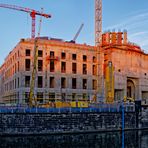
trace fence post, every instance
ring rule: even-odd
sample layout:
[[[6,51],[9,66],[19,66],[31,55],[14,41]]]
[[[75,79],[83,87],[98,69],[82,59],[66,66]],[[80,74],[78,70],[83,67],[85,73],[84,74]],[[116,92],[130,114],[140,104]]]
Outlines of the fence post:
[[[125,122],[124,113],[124,102],[122,100],[122,148],[124,148],[124,126]]]

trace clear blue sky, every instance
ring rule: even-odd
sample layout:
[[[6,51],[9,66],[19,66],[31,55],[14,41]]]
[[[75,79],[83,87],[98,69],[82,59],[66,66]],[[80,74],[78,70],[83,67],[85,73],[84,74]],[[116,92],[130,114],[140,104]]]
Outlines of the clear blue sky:
[[[44,12],[52,14],[52,19],[43,19],[42,23],[41,36],[47,36],[52,37],[61,38],[68,41],[68,40],[72,40],[82,22],[84,26],[77,40],[78,43],[86,43],[94,46],[94,0],[0,0],[0,3],[11,4],[34,9],[38,10],[42,7],[44,8]],[[122,30],[127,28],[129,40],[138,44],[145,50],[148,51],[148,0],[103,0],[103,31],[115,29],[117,30],[120,29]],[[28,13],[8,9],[0,8],[0,17],[1,21],[0,26],[0,65],[3,63],[4,59],[9,52],[13,49],[18,42],[19,42],[20,38],[29,38],[31,35],[31,19]],[[37,34],[39,23],[39,17],[37,17],[36,24],[36,32]]]

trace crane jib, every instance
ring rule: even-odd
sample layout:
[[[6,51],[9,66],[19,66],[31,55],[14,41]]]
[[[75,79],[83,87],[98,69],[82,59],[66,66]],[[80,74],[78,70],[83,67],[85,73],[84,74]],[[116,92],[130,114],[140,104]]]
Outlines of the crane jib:
[[[50,14],[46,14],[32,9],[28,8],[26,8],[18,6],[6,4],[1,4],[0,2],[0,7],[2,8],[6,8],[15,10],[22,11],[28,13],[30,13],[30,15],[32,19],[32,25],[31,38],[35,38],[35,19],[36,15],[38,15],[42,16],[46,18],[50,18],[52,16]]]
[[[40,15],[47,18],[50,18],[52,16],[49,14],[45,14],[35,10],[28,8],[18,6],[6,4],[0,4],[0,7],[5,8],[16,10],[26,12],[26,13],[30,13],[34,12],[36,16],[37,15]]]

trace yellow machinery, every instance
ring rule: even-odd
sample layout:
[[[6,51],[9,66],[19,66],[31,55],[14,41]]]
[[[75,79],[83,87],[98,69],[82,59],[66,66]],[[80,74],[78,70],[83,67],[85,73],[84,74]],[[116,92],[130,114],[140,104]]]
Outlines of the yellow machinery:
[[[124,100],[122,101],[127,102],[127,101],[134,102],[135,100],[133,98],[124,96]]]
[[[105,69],[105,93],[106,103],[113,103],[114,101],[114,69],[111,61],[109,61]]]
[[[30,89],[29,96],[29,105],[30,107],[38,105],[36,104],[37,102],[35,98],[34,100],[34,92],[35,80],[37,68],[38,53],[37,38],[35,38],[34,49],[34,58],[33,67],[31,81]]]
[[[82,107],[83,108],[88,107],[88,102],[86,101],[80,101],[76,102],[76,101],[67,102],[57,101],[56,103],[55,101],[55,106],[56,108],[69,107],[75,108],[76,107]]]
[[[36,107],[51,108],[71,108],[69,107],[73,108],[80,107],[81,108],[85,108],[89,107],[89,103],[86,101],[77,101],[79,102],[73,101],[69,102],[57,101],[53,102],[49,101],[48,103],[42,104],[37,104]]]

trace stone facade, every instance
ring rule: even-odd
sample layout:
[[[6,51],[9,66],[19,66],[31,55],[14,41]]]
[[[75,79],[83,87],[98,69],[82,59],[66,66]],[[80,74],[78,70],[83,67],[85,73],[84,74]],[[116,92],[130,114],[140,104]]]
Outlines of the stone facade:
[[[35,98],[39,98],[37,102],[42,103],[48,102],[51,99],[58,100],[62,99],[70,101],[71,100],[91,100],[95,96],[97,96],[97,101],[109,102],[120,101],[125,97],[129,97],[135,100],[142,100],[142,104],[148,104],[148,54],[144,53],[138,45],[128,42],[126,32],[107,32],[102,35],[102,44],[96,47],[83,44],[78,44],[55,39],[41,38],[38,39],[38,60],[37,75],[35,81],[35,85],[34,94]],[[0,69],[0,98],[1,103],[14,104],[27,104],[28,100],[28,96],[30,89],[30,84],[33,65],[34,49],[34,40],[30,39],[22,39],[6,58],[4,63]],[[110,62],[112,66],[111,69],[107,66]]]
[[[48,40],[47,38],[40,38],[37,43],[38,45],[38,60],[37,73],[35,81],[35,85],[34,96],[37,98],[41,98],[37,101],[40,103],[44,103],[49,101],[49,99],[55,99],[73,100],[80,99],[87,100],[91,98],[95,94],[96,94],[98,82],[97,78],[97,64],[98,60],[97,55],[96,48],[92,46],[76,44],[68,42],[65,42],[61,40],[52,39]],[[22,39],[17,45],[9,54],[6,58],[4,63],[0,69],[0,88],[1,88],[0,92],[1,102],[9,104],[26,104],[28,101],[28,96],[30,89],[30,84],[33,65],[34,49],[34,40],[28,39]]]
[[[114,77],[114,95],[115,101],[117,101],[123,99],[125,95],[126,96],[134,99],[135,100],[142,100],[143,105],[144,104],[148,104],[148,54],[144,53],[141,48],[137,45],[129,42],[127,40],[127,33],[125,32],[116,32],[118,33],[112,32],[108,32],[103,34],[102,39],[102,45],[104,57],[104,63],[105,67],[107,65],[109,61],[111,61],[114,69],[113,71]]]

